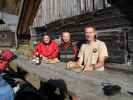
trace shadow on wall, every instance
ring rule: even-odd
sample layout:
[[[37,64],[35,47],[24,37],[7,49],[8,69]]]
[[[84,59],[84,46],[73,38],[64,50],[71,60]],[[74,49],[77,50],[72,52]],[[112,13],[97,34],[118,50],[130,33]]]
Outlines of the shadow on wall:
[[[133,8],[132,4],[133,6],[133,1],[131,0],[108,0],[109,3],[114,6],[118,7],[122,13],[126,15],[126,17],[131,23],[132,26],[133,24],[133,15],[132,14]]]

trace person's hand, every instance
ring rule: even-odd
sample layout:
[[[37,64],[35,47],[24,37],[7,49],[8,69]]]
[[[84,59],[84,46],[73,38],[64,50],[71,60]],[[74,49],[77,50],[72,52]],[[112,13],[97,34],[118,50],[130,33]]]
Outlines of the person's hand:
[[[32,55],[32,59],[35,59],[37,57],[34,55]]]
[[[101,68],[101,66],[95,66],[95,69],[97,69]],[[102,65],[102,67],[103,67],[103,66]]]
[[[85,65],[83,72],[86,72],[94,70],[93,69],[93,67],[88,65]]]

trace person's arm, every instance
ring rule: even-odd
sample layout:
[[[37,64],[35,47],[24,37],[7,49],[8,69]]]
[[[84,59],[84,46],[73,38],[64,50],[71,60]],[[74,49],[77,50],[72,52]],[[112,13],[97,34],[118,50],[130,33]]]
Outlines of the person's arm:
[[[48,56],[48,59],[58,58],[59,50],[58,46],[56,46],[54,50],[53,49],[53,53],[52,51],[50,56]]]
[[[75,47],[72,48],[73,54],[74,55],[73,58],[74,61],[77,60],[77,48]]]
[[[107,48],[105,44],[105,43],[102,42],[99,47],[99,55],[97,63],[94,65],[85,65],[84,68],[83,72],[90,71],[94,70],[92,69],[95,68],[97,69],[98,68],[104,67],[105,61],[105,60],[108,56]]]
[[[108,57],[108,53],[107,48],[105,44],[106,43],[102,43],[99,48],[100,49],[98,61],[96,65],[95,64],[95,68],[98,68],[103,67],[105,63],[105,59]]]
[[[73,52],[76,58],[77,54],[77,48],[75,47],[73,47]]]
[[[48,58],[49,59],[58,58],[59,51],[59,47],[58,47],[57,43],[54,43],[52,47],[53,47],[51,51],[50,53],[49,51]]]
[[[104,64],[106,57],[102,56],[104,57],[100,57],[96,65],[85,65],[83,71],[84,72],[88,71],[92,71],[95,66],[96,70],[98,68],[100,68],[104,66]]]
[[[39,52],[39,46],[37,46],[39,45],[35,46],[34,50],[32,52],[32,57],[35,57],[36,53]]]
[[[95,68],[99,68],[104,66],[105,61],[106,57],[100,57],[98,60],[98,62],[95,66]]]
[[[83,61],[84,53],[84,49],[83,44],[80,49],[78,54],[78,58],[79,58],[77,62],[79,65],[82,65]]]

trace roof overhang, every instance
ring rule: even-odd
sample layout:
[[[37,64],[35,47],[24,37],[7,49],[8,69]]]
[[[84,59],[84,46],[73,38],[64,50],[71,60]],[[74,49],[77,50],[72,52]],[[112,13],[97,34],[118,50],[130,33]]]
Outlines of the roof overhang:
[[[0,0],[0,11],[3,12],[9,13],[12,14],[18,15],[20,6],[20,4],[22,0]]]

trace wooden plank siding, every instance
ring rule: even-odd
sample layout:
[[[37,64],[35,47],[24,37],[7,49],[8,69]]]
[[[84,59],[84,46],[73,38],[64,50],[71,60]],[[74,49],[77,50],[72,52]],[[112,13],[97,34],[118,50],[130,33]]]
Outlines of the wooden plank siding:
[[[105,7],[109,7],[108,6],[107,0],[42,0],[36,16],[34,20],[33,27],[37,27],[42,26],[51,22],[58,21],[56,20],[67,18],[78,15],[83,14],[89,12],[91,12],[95,10],[102,9]]]
[[[90,24],[94,24],[99,32],[100,31],[102,30],[101,36],[97,37],[106,43],[108,48],[109,54],[109,59],[108,61],[112,63],[122,63],[133,62],[133,45],[132,47],[133,41],[133,34],[132,36],[133,30],[133,9],[132,5],[125,6],[125,3],[113,3],[112,6],[105,0],[64,0],[64,2],[61,2],[61,0],[54,0],[56,1],[52,3],[54,4],[56,9],[54,9],[52,15],[50,15],[49,11],[45,13],[43,17],[35,17],[35,20],[40,19],[38,20],[43,20],[43,23],[40,24],[39,22],[34,22],[33,26],[39,27],[42,26],[46,25],[47,27],[47,31],[52,33],[57,32],[55,33],[59,33],[63,31],[68,31],[72,33],[72,40],[77,42],[78,41],[82,41],[82,39],[84,39],[83,35],[80,33],[83,33],[83,29],[88,23]],[[45,11],[44,7],[45,8],[47,8],[48,4],[42,7],[44,8],[38,10],[42,10],[42,15]],[[114,29],[120,30],[119,31],[119,32],[114,31]],[[106,32],[105,31],[105,30],[110,30]],[[44,0],[42,1],[46,1],[48,0]],[[56,16],[54,15],[57,14]]]

